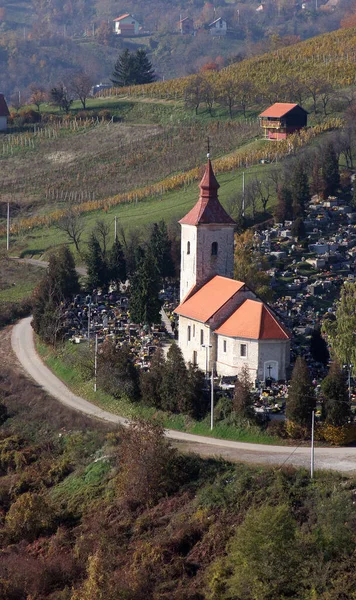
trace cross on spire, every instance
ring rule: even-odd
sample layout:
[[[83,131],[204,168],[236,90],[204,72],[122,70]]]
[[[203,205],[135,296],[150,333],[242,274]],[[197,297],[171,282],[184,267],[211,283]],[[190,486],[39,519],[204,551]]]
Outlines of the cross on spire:
[[[207,157],[209,160],[210,156],[210,139],[208,135],[207,137]]]

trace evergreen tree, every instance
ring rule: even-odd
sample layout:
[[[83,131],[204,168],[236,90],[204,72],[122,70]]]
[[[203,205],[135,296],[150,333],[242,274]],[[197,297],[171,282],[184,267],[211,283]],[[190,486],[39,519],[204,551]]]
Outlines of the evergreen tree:
[[[111,80],[114,84],[120,87],[131,85],[145,84],[153,82],[155,79],[155,75],[145,49],[138,49],[135,54],[130,53],[129,49],[125,49],[120,55],[115,65]]]
[[[282,223],[286,220],[291,219],[293,214],[292,204],[293,200],[292,198],[292,194],[288,187],[283,186],[278,189],[277,200],[277,205],[275,209],[275,218],[277,222]]]
[[[134,84],[135,82],[135,64],[134,57],[127,48],[119,56],[118,60],[115,64],[114,69],[111,80],[116,86],[121,87]]]
[[[152,405],[160,409],[162,404],[161,395],[161,391],[163,374],[165,367],[165,360],[162,348],[157,348],[152,357],[149,372],[141,371],[140,375],[141,387],[141,392],[143,400],[146,404]]]
[[[88,243],[88,251],[86,256],[87,274],[87,285],[89,289],[95,289],[107,286],[108,282],[108,269],[102,255],[102,251],[98,240],[94,233],[92,233]]]
[[[320,152],[316,151],[314,154],[312,169],[311,193],[320,195],[323,191],[323,184],[322,169],[322,165],[320,159]]]
[[[139,373],[133,363],[132,355],[129,348],[124,346],[118,348],[111,342],[105,342],[102,347],[98,363],[98,376],[99,386],[106,392],[112,395],[116,398],[120,398],[122,395],[126,395],[130,400],[135,401],[140,398]]]
[[[326,366],[329,360],[329,353],[325,339],[322,337],[320,329],[314,329],[311,336],[310,345],[310,351],[312,356],[314,360],[321,363]]]
[[[48,277],[51,281],[51,287],[56,288],[56,300],[70,299],[81,290],[73,256],[71,252],[67,246],[62,246],[57,253],[51,254],[49,258]]]
[[[251,392],[252,384],[249,374],[248,367],[245,365],[242,369],[237,379],[236,380],[232,405],[234,414],[242,418],[249,419],[253,419],[255,415],[253,408],[253,397]]]
[[[158,223],[154,223],[149,242],[150,249],[156,261],[159,273],[162,278],[170,277],[174,277],[175,271],[171,253],[171,242],[168,236],[167,228],[165,223],[163,220]]]
[[[329,196],[335,195],[340,185],[339,161],[332,142],[329,142],[324,149],[322,156],[322,169],[323,189],[323,193],[325,199]]]
[[[335,426],[341,426],[348,422],[348,421],[351,416],[351,407],[349,399],[348,390],[345,373],[342,370],[337,362],[334,362],[331,366],[328,374],[322,383],[321,389],[324,397],[325,397],[324,407],[325,411],[325,421]]]
[[[347,282],[341,287],[340,300],[337,305],[336,316],[336,320],[325,319],[322,328],[323,332],[327,334],[329,343],[331,347],[333,357],[337,359],[340,364],[351,364],[356,365],[356,338],[355,334],[356,328],[356,283]]]
[[[178,410],[180,413],[187,414],[193,418],[200,419],[206,415],[208,404],[207,397],[205,391],[206,384],[205,375],[196,365],[189,363],[187,371],[187,378],[186,393],[184,397],[180,396],[178,403]]]
[[[149,247],[138,266],[130,281],[130,308],[131,320],[136,323],[146,324],[150,325],[154,323],[160,323],[162,302],[159,297],[161,286],[161,282],[157,264]]]
[[[119,240],[115,240],[109,254],[108,264],[109,276],[110,281],[116,284],[117,288],[119,287],[120,283],[124,283],[127,277],[126,268],[126,263],[123,250]]]
[[[316,404],[314,390],[310,377],[308,368],[306,362],[302,357],[298,357],[293,370],[286,406],[286,418],[303,427],[311,427],[311,416]]]
[[[303,220],[300,216],[293,222],[291,229],[291,234],[299,239],[305,238],[306,232]]]
[[[182,353],[177,344],[173,343],[170,347],[168,351],[165,364],[163,370],[161,389],[162,409],[173,412],[179,412],[179,408],[183,407],[185,403],[185,397],[187,393],[187,370]]]
[[[135,84],[147,84],[152,82],[156,79],[152,64],[149,60],[147,56],[147,51],[144,49],[137,49],[134,59],[136,75],[134,76],[136,77]]]
[[[299,161],[296,166],[292,173],[291,182],[293,217],[295,218],[299,217],[303,217],[305,213],[305,209],[310,199],[310,193],[308,181],[308,176],[306,171],[301,161]]]

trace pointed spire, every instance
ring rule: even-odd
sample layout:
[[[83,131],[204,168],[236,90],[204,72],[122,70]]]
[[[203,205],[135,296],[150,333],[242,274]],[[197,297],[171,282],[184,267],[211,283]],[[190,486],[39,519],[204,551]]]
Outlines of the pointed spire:
[[[209,153],[207,154],[208,160],[203,177],[199,185],[200,191],[199,200],[189,213],[179,221],[182,224],[188,224],[193,225],[214,223],[219,224],[235,224],[234,220],[229,216],[218,200],[218,190],[220,186],[215,176],[211,162]]]

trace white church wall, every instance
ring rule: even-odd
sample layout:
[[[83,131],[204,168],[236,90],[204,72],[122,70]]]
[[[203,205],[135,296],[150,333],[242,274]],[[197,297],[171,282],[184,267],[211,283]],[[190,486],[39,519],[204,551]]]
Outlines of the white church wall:
[[[217,357],[216,366],[217,374],[221,376],[236,376],[241,370],[243,366],[247,365],[252,382],[255,381],[258,368],[259,348],[259,344],[257,340],[252,340],[244,338],[233,338],[221,335],[217,335]],[[246,348],[241,349],[242,344]],[[247,355],[243,356],[244,352]]]
[[[196,261],[197,233],[197,229],[195,226],[185,225],[181,225],[181,269],[180,292],[180,299],[183,299],[194,285],[196,281]]]
[[[286,379],[286,370],[290,363],[290,340],[261,340],[259,343],[260,346],[258,368],[258,380],[265,380],[268,375],[268,365],[270,364],[273,369],[270,374],[276,379]],[[274,362],[278,365],[277,370]]]
[[[208,355],[209,360],[208,365],[209,372],[215,356],[215,349],[214,345],[216,336],[211,335],[210,327],[197,321],[180,316],[179,319],[179,335],[178,340],[179,346],[183,354],[184,361],[194,363],[195,359],[198,367],[205,372],[206,368],[206,349],[202,346],[211,344],[213,348],[209,348]]]

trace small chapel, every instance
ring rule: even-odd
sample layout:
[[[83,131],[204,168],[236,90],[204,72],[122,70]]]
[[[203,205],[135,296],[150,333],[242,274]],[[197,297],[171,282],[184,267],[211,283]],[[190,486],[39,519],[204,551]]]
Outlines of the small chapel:
[[[251,381],[286,380],[286,371],[290,363],[290,334],[269,306],[254,294],[244,282],[233,279],[234,265],[234,235],[235,223],[220,203],[218,197],[219,186],[208,153],[208,161],[200,186],[200,195],[197,203],[179,222],[181,226],[181,262],[180,303],[175,311],[179,318],[179,332],[178,343],[186,362],[191,362],[207,373],[213,371],[219,376],[237,376],[244,365],[248,367]]]

